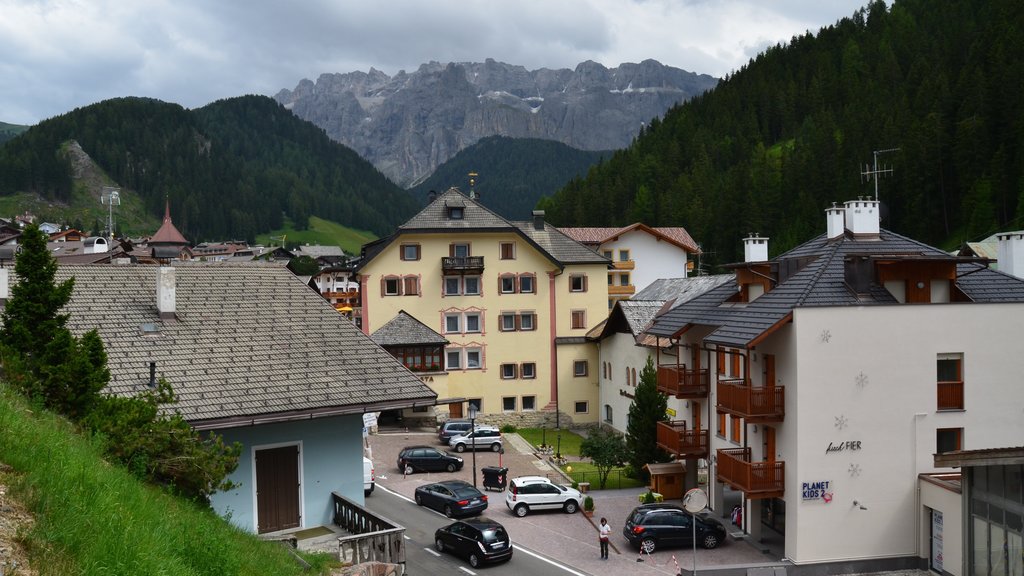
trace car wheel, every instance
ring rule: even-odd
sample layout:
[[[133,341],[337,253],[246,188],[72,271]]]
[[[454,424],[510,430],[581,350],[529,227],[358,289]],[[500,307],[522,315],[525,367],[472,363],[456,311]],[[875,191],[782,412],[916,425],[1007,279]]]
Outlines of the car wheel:
[[[412,475],[414,472],[413,466],[410,464],[406,464],[404,471],[405,475]]]
[[[466,450],[466,446],[463,444],[457,444],[455,447],[456,452],[461,453],[462,453]]]
[[[525,517],[529,511],[528,507],[524,504],[519,504],[514,508],[514,512],[517,517]]]
[[[718,537],[714,534],[706,534],[703,539],[702,544],[705,549],[712,549],[718,546],[720,542]]]
[[[499,452],[501,449],[502,445],[499,443],[495,443],[491,445],[491,451],[494,452]]]
[[[423,505],[422,496],[418,493],[417,492],[414,496],[415,503],[420,506],[422,506]]]
[[[435,547],[438,552],[444,552],[445,548],[443,541],[439,538],[438,537],[435,541]]]
[[[453,463],[449,463],[445,469],[449,472],[455,472],[457,468],[455,464]]]
[[[371,489],[368,489],[364,490],[364,497],[366,497],[370,496],[373,491],[372,487]]]
[[[649,554],[651,554],[655,551],[656,547],[656,543],[654,539],[650,538],[646,538],[641,541],[640,547],[642,552]]]
[[[571,499],[564,503],[563,508],[566,514],[571,514],[576,513],[578,509],[578,505],[576,501]]]
[[[474,568],[478,568],[480,564],[480,560],[479,556],[475,553],[471,553],[468,558],[469,564]]]
[[[453,518],[453,511],[451,507],[449,506],[445,506],[444,511],[445,516],[449,518]]]

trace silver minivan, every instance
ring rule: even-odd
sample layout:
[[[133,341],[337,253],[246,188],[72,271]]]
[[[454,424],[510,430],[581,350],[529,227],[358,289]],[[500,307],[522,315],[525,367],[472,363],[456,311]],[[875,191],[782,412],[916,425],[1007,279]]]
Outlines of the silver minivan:
[[[457,452],[463,452],[468,449],[476,450],[479,449],[488,449],[495,452],[499,452],[503,446],[503,439],[499,429],[491,426],[477,426],[476,429],[463,435],[452,437],[449,442],[449,446]]]
[[[471,421],[467,420],[453,419],[442,423],[438,428],[438,439],[441,444],[448,446],[451,438],[468,433],[473,427]]]

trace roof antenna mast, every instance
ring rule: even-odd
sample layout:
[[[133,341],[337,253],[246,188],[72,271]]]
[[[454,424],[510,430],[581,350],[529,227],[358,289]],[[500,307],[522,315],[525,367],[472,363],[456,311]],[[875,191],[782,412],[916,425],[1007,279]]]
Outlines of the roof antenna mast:
[[[873,151],[873,166],[864,165],[861,172],[862,182],[874,180],[874,187],[875,191],[874,198],[878,202],[878,180],[881,175],[892,175],[893,169],[889,166],[884,166],[879,169],[878,160],[878,156],[881,154],[895,152],[900,150],[900,147]]]
[[[470,188],[469,194],[469,198],[476,199],[476,195],[474,187],[475,183],[475,180],[479,174],[475,172],[468,172]]]
[[[108,205],[108,230],[111,244],[114,240],[113,205],[120,205],[119,191],[116,187],[104,186],[101,193],[101,203]]]

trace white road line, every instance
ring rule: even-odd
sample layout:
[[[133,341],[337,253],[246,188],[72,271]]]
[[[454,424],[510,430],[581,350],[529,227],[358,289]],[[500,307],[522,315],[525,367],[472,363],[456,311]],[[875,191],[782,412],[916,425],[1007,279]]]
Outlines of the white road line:
[[[461,570],[473,576],[477,575],[476,574],[476,573],[464,567],[461,567],[460,565],[460,570]]]
[[[441,555],[440,553],[429,547],[424,547],[423,549],[427,552],[434,555],[436,557],[440,557]]]

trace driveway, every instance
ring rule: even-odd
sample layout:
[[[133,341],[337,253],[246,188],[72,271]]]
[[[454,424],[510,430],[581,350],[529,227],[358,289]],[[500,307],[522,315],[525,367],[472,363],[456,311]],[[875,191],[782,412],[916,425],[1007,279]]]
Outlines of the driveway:
[[[643,556],[643,563],[637,562],[639,552],[630,546],[621,532],[626,517],[637,504],[637,496],[646,490],[637,488],[625,490],[604,490],[590,491],[596,505],[592,520],[581,513],[571,514],[555,511],[533,513],[523,518],[517,518],[505,506],[503,492],[484,491],[489,497],[489,507],[485,514],[503,524],[515,543],[551,559],[568,565],[585,574],[677,575],[676,562],[684,571],[693,569],[694,553],[692,549],[666,550]],[[378,485],[411,499],[417,486],[445,479],[473,480],[473,452],[460,454],[465,460],[464,469],[454,473],[418,473],[405,477],[397,467],[397,455],[404,446],[423,445],[441,447],[433,431],[391,431],[384,429],[368,438]],[[488,466],[503,466],[509,468],[509,477],[532,475],[546,476],[557,482],[567,483],[563,476],[545,461],[533,454],[532,447],[516,434],[505,434],[505,455],[483,450],[476,453],[477,485],[483,491],[481,468]],[[756,566],[771,563],[771,559],[744,541],[729,540],[713,550],[697,549],[696,554],[697,568],[730,565]],[[596,524],[604,516],[612,526],[611,551],[609,561],[600,559]]]

